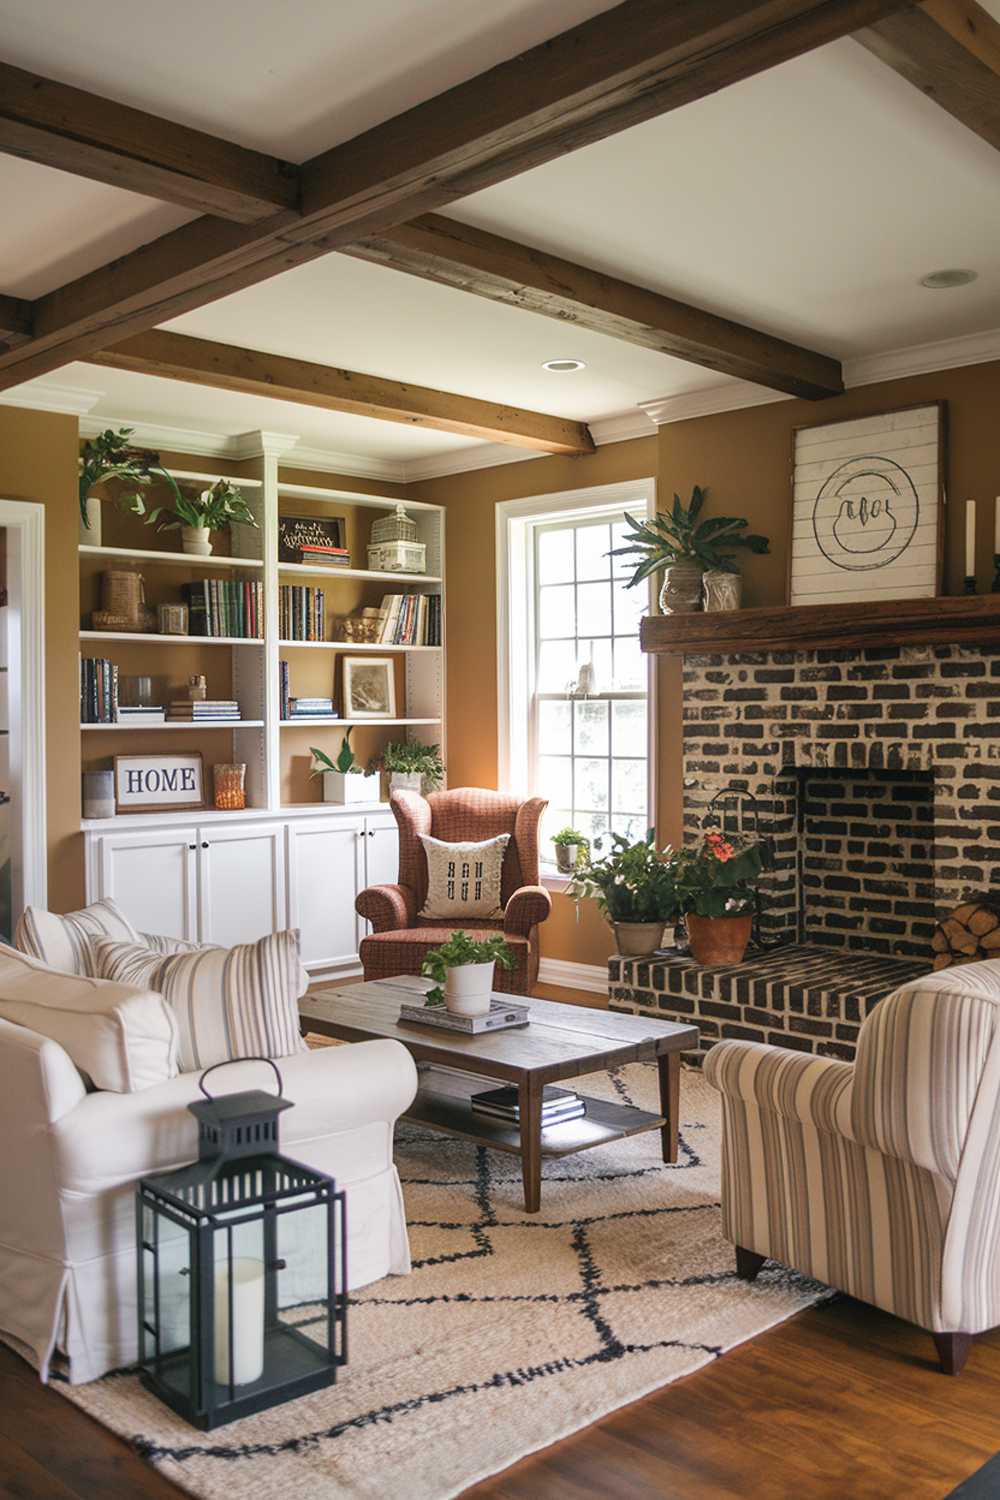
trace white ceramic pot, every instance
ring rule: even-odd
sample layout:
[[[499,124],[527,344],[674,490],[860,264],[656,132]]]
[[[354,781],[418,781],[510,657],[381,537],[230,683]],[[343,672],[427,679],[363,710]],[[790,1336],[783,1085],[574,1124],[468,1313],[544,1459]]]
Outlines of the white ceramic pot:
[[[380,785],[378,772],[360,774],[344,773],[337,771],[324,771],[323,776],[323,800],[328,803],[347,804],[369,804],[378,802]]]
[[[391,772],[389,779],[390,791],[409,790],[420,793],[422,789],[422,774],[418,772],[405,773],[401,772]]]
[[[444,989],[447,1009],[456,1015],[481,1016],[489,1013],[493,986],[495,962],[489,961],[484,963],[460,965],[448,969]]]
[[[617,922],[613,924],[619,954],[623,956],[640,957],[650,955],[662,946],[665,923],[661,921],[648,923],[630,922]]]
[[[213,547],[210,539],[211,533],[209,527],[197,527],[181,526],[181,532],[182,550],[187,554],[192,555],[207,556],[212,554]]]
[[[79,526],[79,541],[81,545],[98,546],[102,545],[102,517],[101,500],[95,496],[90,496],[85,503],[85,507],[87,520],[85,524],[81,514]]]

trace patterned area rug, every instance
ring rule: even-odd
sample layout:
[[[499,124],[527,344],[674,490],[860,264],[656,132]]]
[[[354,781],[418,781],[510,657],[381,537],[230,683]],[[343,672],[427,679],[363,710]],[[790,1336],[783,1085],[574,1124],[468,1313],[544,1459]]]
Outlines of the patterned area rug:
[[[550,1163],[544,1171],[541,1214],[524,1214],[518,1160],[408,1125],[398,1132],[397,1154],[408,1208],[414,1265],[410,1278],[389,1278],[355,1294],[350,1317],[350,1362],[336,1387],[203,1435],[180,1421],[126,1372],[83,1387],[52,1387],[129,1441],[178,1485],[205,1500],[276,1500],[298,1495],[321,1500],[443,1500],[655,1388],[689,1373],[825,1295],[823,1288],[769,1265],[752,1287],[735,1279],[732,1249],[721,1238],[718,1202],[720,1130],[717,1096],[694,1070],[682,1073],[682,1150],[677,1167],[663,1166],[656,1132]],[[580,1092],[656,1109],[656,1067],[635,1064],[580,1080]]]

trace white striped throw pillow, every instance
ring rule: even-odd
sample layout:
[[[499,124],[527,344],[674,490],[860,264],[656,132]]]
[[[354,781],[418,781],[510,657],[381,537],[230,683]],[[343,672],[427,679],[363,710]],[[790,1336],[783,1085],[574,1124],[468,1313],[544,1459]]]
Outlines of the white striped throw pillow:
[[[159,992],[175,1015],[179,1036],[179,1065],[181,1072],[199,1071],[219,1062],[254,1056],[280,1058],[307,1050],[300,1034],[298,1000],[309,982],[299,960],[299,933],[287,930],[229,949],[213,947],[165,956],[140,945],[103,941],[96,946],[100,976]]]
[[[14,936],[15,946],[22,952],[62,972],[93,978],[100,977],[96,967],[95,944],[101,940],[113,940],[119,943],[139,943],[143,939],[113,900],[103,899],[73,913],[57,914],[35,907],[27,907],[18,921]]]

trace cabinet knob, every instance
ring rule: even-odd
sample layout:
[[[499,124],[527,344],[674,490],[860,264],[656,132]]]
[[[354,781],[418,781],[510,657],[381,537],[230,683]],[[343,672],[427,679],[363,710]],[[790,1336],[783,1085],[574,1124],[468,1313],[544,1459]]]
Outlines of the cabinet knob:
[[[208,849],[209,845],[208,841],[203,841],[201,845],[202,849]]]
[[[189,850],[195,851],[197,847],[196,843],[190,843],[188,846]]]

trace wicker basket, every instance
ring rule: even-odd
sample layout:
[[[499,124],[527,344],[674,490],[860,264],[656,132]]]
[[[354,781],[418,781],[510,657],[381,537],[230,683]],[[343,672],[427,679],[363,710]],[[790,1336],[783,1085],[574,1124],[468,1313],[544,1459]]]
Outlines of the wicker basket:
[[[107,570],[102,575],[102,588],[101,609],[92,613],[92,626],[95,630],[141,632],[149,632],[155,628],[156,615],[145,603],[143,577],[138,572],[124,570]]]

